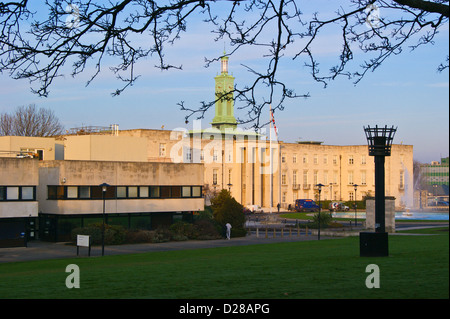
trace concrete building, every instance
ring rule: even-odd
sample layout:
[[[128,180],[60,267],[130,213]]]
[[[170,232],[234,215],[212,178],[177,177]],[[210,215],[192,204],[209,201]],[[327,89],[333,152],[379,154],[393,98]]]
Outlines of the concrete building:
[[[62,161],[42,161],[39,166],[39,185],[37,193],[37,199],[39,203],[41,235],[41,239],[59,241],[68,240],[72,229],[93,223],[102,221],[103,207],[103,198],[107,225],[120,224],[127,228],[135,228],[154,229],[160,226],[168,226],[177,219],[192,220],[193,213],[204,209],[204,202],[202,197],[203,175],[203,168],[201,164],[182,164],[139,162],[107,161],[79,161],[66,160]],[[100,185],[104,183],[109,185],[104,193]]]
[[[21,159],[11,158],[0,158],[0,247],[4,247],[21,246],[25,245],[27,240],[35,238],[36,234],[36,225],[38,214],[38,204],[36,196],[39,175],[38,172],[38,160],[26,158]]]

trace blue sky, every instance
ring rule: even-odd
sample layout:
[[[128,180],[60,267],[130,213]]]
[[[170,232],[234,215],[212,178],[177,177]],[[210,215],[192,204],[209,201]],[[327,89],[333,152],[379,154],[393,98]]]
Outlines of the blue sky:
[[[422,47],[410,53],[406,47],[402,54],[389,58],[374,73],[370,73],[356,86],[349,80],[342,78],[331,82],[326,89],[311,78],[309,70],[287,58],[280,68],[280,75],[297,94],[309,93],[311,97],[307,99],[302,98],[286,101],[284,112],[276,112],[275,117],[280,139],[286,142],[294,142],[298,140],[310,140],[321,141],[329,145],[339,145],[366,144],[363,126],[386,125],[399,127],[393,143],[414,145],[414,158],[421,162],[429,162],[449,155],[449,78],[448,69],[441,73],[436,71],[438,65],[444,61],[449,52],[448,23],[436,38],[435,45]],[[191,106],[198,106],[200,101],[211,101],[214,97],[214,78],[221,68],[219,63],[212,64],[209,68],[205,68],[204,58],[218,56],[223,52],[225,42],[214,42],[214,36],[201,24],[188,25],[188,32],[172,47],[167,47],[166,57],[170,62],[183,64],[183,70],[160,71],[152,66],[158,62],[152,58],[138,62],[137,71],[142,77],[118,97],[113,97],[109,94],[121,85],[105,65],[101,74],[88,87],[84,86],[91,72],[73,78],[69,75],[56,81],[50,89],[49,97],[41,98],[31,93],[28,81],[11,79],[5,74],[0,74],[0,112],[12,112],[15,107],[34,103],[39,107],[52,109],[67,129],[84,125],[105,126],[115,123],[122,129],[145,128],[157,129],[164,125],[165,129],[185,128],[192,129],[192,122],[186,126],[184,122],[185,112],[181,111],[177,103],[183,100]],[[260,53],[251,50],[239,52],[230,58],[229,68],[235,77],[236,84],[241,87],[251,82],[251,76],[242,64],[256,66],[261,65]],[[318,47],[321,60],[336,59],[339,47],[333,46],[335,35],[329,33]],[[215,111],[211,109],[202,122],[202,127],[208,127]],[[238,116],[244,117],[244,113],[235,110]]]

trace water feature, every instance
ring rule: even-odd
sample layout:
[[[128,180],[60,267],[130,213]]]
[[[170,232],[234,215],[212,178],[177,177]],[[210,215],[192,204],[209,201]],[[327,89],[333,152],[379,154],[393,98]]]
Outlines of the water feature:
[[[432,220],[449,221],[449,212],[414,212],[407,211],[403,212],[395,212],[395,220]],[[333,218],[355,218],[355,213],[349,212],[335,212],[331,214]],[[357,212],[356,216],[358,220],[359,219],[366,219],[366,212]]]

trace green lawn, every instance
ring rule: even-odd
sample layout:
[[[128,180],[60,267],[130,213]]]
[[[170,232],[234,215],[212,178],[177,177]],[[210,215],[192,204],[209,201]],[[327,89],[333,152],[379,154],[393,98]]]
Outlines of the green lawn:
[[[92,257],[0,264],[0,298],[209,298],[281,298],[449,298],[449,241],[448,232],[440,231],[440,235],[426,236],[389,236],[390,256],[377,258],[359,257],[359,237],[288,243],[149,253],[130,255]],[[69,274],[64,271],[68,264],[77,264],[80,269],[80,288],[67,289],[64,283]],[[364,271],[369,264],[377,264],[380,270],[380,288],[368,289],[365,285],[366,278],[369,274]]]

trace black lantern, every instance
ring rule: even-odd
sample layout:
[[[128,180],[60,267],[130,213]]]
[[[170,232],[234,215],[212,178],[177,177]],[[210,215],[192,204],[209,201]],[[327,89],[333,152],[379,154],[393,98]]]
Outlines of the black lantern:
[[[375,234],[365,233],[361,233],[360,238],[361,252],[361,256],[388,256],[388,238],[385,229],[385,157],[391,155],[391,148],[394,136],[397,128],[392,127],[388,129],[387,125],[383,127],[376,126],[371,128],[370,126],[364,128],[369,148],[369,155],[374,156],[375,170]]]

